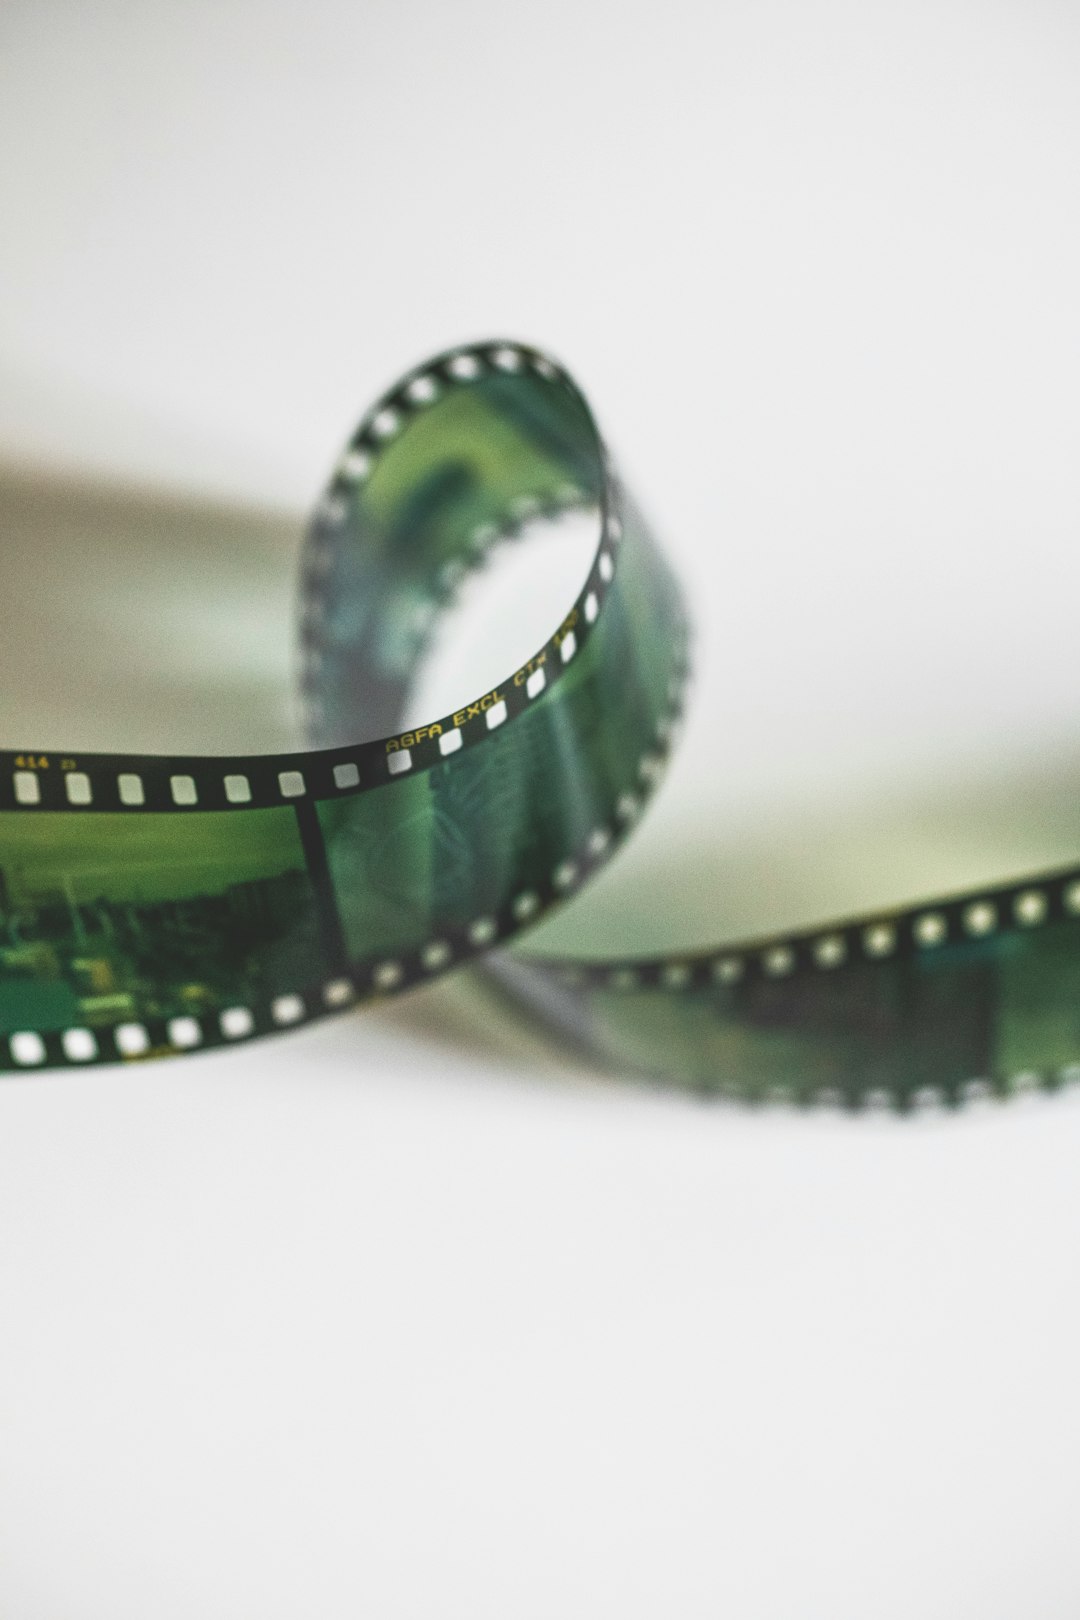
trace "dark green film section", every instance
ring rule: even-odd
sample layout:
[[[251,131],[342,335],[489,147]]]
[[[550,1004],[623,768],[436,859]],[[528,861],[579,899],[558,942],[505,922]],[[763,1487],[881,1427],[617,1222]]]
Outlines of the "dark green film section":
[[[317,679],[310,685],[312,740],[322,744],[347,743],[397,730],[404,700],[425,649],[434,614],[453,594],[455,582],[526,515],[596,504],[602,492],[603,467],[594,425],[577,390],[531,373],[485,375],[463,388],[435,374],[427,380],[441,392],[407,423],[406,431],[382,448],[372,448],[373,470],[360,482],[344,482],[337,497],[349,506],[348,524],[329,537],[321,559],[320,599],[326,603],[319,635],[320,658]],[[398,403],[383,410],[410,411],[407,388]]]
[[[682,622],[677,600],[663,568],[634,534],[624,541],[619,570],[596,627],[568,667],[524,713],[474,746],[417,775],[353,798],[323,802],[318,809],[334,891],[350,959],[358,961],[414,950],[502,914],[522,922],[559,895],[560,867],[588,862],[592,835],[612,833],[620,797],[641,788],[639,765],[669,709],[680,660]]]
[[[250,1006],[310,980],[320,952],[317,906],[293,809],[286,808],[198,815],[0,814],[0,1035],[26,1030],[49,1031],[213,1013],[235,1004]]]
[[[656,1076],[697,1091],[760,1101],[782,1097],[805,1103],[829,1099],[853,1106],[875,1096],[904,1108],[932,1096],[954,1104],[982,1090],[1002,1095],[1080,1080],[1080,919],[1067,919],[1031,929],[919,951],[903,950],[887,961],[857,961],[835,970],[804,970],[779,978],[750,973],[731,984],[697,977],[687,985],[665,984],[660,963],[636,970],[614,965],[606,977],[574,985],[564,964],[545,989],[538,959],[529,957],[530,973],[502,973],[500,988],[556,1024],[576,1043],[623,1071]],[[730,951],[717,955],[717,966],[739,959]]]

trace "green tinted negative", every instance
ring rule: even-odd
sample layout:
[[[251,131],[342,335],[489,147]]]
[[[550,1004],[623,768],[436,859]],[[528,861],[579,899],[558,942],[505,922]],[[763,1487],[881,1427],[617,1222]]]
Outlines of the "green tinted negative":
[[[527,955],[515,937],[582,887],[634,824],[663,768],[685,685],[687,632],[677,586],[613,471],[584,399],[560,367],[527,346],[496,342],[457,350],[408,375],[370,412],[342,456],[310,529],[301,572],[303,692],[311,749],[282,756],[170,757],[30,751],[0,754],[0,1067],[17,1070],[164,1055],[241,1040],[419,983],[481,955],[503,997],[527,1007],[615,1067],[712,1093],[897,1104],[1059,1083],[1080,1067],[1080,872],[1059,873],[922,907],[679,958],[571,961]],[[403,718],[436,621],[467,572],[536,517],[591,513],[598,536],[585,584],[548,641],[497,684],[460,708],[403,731]]]

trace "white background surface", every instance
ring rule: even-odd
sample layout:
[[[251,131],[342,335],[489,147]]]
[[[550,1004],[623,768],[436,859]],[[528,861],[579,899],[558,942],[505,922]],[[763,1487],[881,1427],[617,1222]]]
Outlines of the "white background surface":
[[[287,664],[288,561],[300,518],[357,411],[406,364],[457,339],[502,332],[547,343],[574,368],[691,585],[702,641],[694,717],[662,802],[591,902],[600,945],[629,882],[658,944],[715,938],[1072,860],[1079,848],[1076,654],[1080,312],[1080,18],[1067,4],[467,3],[72,5],[9,0],[0,14],[0,450],[6,466],[4,728],[56,716],[119,725],[143,670],[166,724],[214,707],[221,678],[268,740]],[[513,1031],[484,1027],[466,991],[449,988],[261,1046],[173,1066],[12,1083],[0,1093],[0,1613],[5,1620],[582,1617],[778,1620],[1073,1620],[1080,1605],[1077,1253],[1080,1113],[1071,1099],[912,1125],[707,1110],[579,1073]],[[120,639],[109,693],[109,502],[84,479],[143,489],[145,581],[151,631]],[[244,534],[228,589],[267,578],[251,621],[205,601],[201,569],[181,570],[158,602],[171,534]],[[68,559],[61,567],[39,475],[61,475]],[[205,646],[206,671],[187,689],[171,673]]]

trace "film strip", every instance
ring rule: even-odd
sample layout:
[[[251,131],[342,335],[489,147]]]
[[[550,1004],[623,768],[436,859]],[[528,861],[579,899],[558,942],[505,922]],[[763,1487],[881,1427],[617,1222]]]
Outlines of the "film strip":
[[[0,1069],[18,1072],[165,1056],[239,1042],[405,989],[478,959],[499,994],[610,1066],[716,1096],[906,1109],[1056,1087],[1080,1078],[1080,868],[896,912],[686,956],[590,961],[545,958],[523,950],[518,936],[578,893],[634,826],[663,771],[681,713],[688,670],[688,626],[678,586],[614,469],[583,396],[560,366],[528,345],[498,341],[458,348],[407,374],[366,416],[339,459],[309,528],[300,571],[299,680],[310,747],[290,754],[198,757],[12,751],[0,753]],[[553,634],[495,685],[457,709],[405,730],[402,721],[440,619],[464,580],[498,546],[572,513],[595,522],[596,542],[585,580]]]

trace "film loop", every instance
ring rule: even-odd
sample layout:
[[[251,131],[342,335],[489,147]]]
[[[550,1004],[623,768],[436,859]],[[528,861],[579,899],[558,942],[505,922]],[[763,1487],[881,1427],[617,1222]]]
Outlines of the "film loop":
[[[709,1094],[903,1109],[1060,1086],[1080,1073],[1080,868],[895,912],[840,921],[806,933],[663,957],[644,957],[631,940],[620,960],[556,960],[529,953],[519,936],[582,890],[635,826],[663,772],[685,699],[689,632],[678,585],[613,468],[583,395],[557,363],[526,344],[494,342],[458,348],[407,374],[366,416],[338,461],[308,530],[300,576],[300,683],[309,747],[277,756],[147,756],[32,749],[0,753],[0,1068],[18,1072],[155,1058],[234,1044],[412,987],[479,959],[498,993],[612,1066]],[[406,726],[410,697],[444,609],[495,547],[568,515],[592,520],[597,538],[585,581],[548,637],[493,685],[449,712]]]

